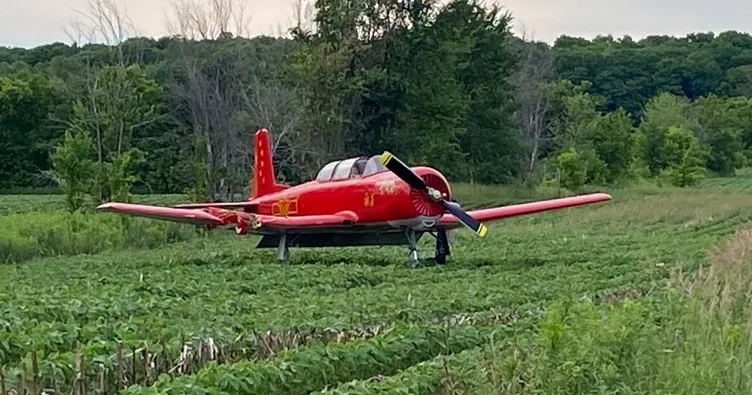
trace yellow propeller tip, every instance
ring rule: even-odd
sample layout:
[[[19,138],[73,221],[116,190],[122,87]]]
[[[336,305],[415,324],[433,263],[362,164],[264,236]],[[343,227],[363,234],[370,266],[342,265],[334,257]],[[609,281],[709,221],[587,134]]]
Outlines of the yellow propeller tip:
[[[478,236],[483,237],[485,237],[487,233],[487,227],[483,224],[481,224],[477,232],[476,232]]]
[[[381,155],[380,155],[379,159],[382,164],[382,165],[386,165],[391,159],[393,156],[390,152],[386,151]]]

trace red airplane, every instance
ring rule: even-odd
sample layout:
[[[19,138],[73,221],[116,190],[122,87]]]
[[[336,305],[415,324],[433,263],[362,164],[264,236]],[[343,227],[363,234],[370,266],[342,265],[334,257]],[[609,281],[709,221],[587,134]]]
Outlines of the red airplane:
[[[442,265],[450,253],[446,234],[447,230],[465,226],[482,238],[488,230],[482,222],[611,200],[611,195],[599,193],[484,209],[465,212],[453,201],[450,187],[445,177],[433,168],[421,166],[411,168],[388,152],[370,157],[357,157],[331,162],[324,166],[314,180],[295,186],[280,184],[276,182],[267,129],[261,129],[255,135],[255,155],[250,199],[242,202],[185,204],[167,207],[112,202],[98,206],[99,210],[187,223],[213,228],[234,228],[238,235],[254,234],[263,235],[256,248],[277,248],[278,259],[285,262],[289,257],[289,247],[329,247],[383,245],[407,245],[412,266],[418,263],[416,243],[426,232],[437,238],[435,261]]]

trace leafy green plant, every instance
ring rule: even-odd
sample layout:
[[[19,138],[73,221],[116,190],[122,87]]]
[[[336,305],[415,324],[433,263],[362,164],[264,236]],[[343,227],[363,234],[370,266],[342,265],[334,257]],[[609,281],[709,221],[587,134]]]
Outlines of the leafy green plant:
[[[83,207],[93,187],[92,178],[94,174],[95,163],[93,160],[92,139],[86,130],[74,131],[67,130],[62,142],[53,153],[52,158],[54,178],[66,196],[66,203],[69,211],[76,211]]]

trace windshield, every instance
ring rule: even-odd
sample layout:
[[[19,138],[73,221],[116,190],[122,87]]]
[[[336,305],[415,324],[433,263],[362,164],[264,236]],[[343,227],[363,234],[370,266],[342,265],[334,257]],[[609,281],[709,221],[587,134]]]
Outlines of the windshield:
[[[388,170],[380,161],[378,154],[368,159],[363,172],[363,176],[366,176]]]

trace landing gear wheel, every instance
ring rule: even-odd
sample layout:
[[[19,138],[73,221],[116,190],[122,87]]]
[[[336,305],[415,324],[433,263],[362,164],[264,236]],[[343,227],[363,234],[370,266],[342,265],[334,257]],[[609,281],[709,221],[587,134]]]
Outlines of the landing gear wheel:
[[[435,263],[440,265],[444,265],[446,262],[446,254],[437,251],[435,256],[434,259]]]
[[[411,250],[410,253],[410,268],[416,268],[420,265],[419,256],[417,250]]]

